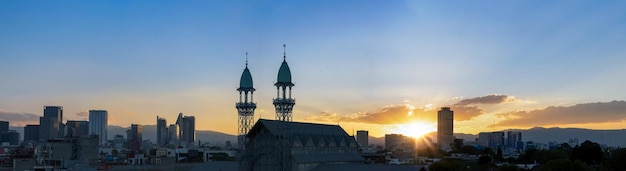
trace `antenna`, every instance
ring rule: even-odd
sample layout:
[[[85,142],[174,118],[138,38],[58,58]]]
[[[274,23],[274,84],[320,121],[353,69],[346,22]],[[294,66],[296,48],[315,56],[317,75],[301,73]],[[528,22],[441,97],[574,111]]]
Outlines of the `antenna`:
[[[286,60],[286,44],[283,44],[284,50],[284,60]]]

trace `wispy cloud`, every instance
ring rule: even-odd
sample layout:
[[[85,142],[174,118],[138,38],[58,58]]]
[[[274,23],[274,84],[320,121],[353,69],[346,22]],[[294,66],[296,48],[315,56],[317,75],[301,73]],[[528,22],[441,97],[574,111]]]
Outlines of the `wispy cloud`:
[[[412,122],[416,120],[430,122],[436,122],[438,108],[428,107],[415,107],[408,105],[391,105],[389,106],[381,107],[373,111],[356,113],[347,115],[343,115],[327,112],[321,112],[320,115],[308,118],[306,120],[329,122],[353,122],[360,123],[383,124],[403,124]],[[492,105],[516,101],[514,97],[507,95],[494,94],[492,95],[488,95],[466,99],[462,99],[450,106],[454,112],[454,118],[458,121],[469,120],[484,113],[484,110],[475,105],[482,104]]]
[[[523,126],[527,127],[566,124],[583,124],[594,123],[617,122],[626,119],[626,101],[612,101],[610,102],[587,103],[581,104],[577,104],[573,106],[550,106],[540,110],[524,111],[517,111],[499,114],[496,115],[500,117],[505,119],[497,123],[498,125],[515,126]]]
[[[9,121],[11,126],[23,126],[27,124],[33,124],[38,122],[40,116],[35,114],[27,113],[7,112],[9,111],[0,110],[0,120]]]

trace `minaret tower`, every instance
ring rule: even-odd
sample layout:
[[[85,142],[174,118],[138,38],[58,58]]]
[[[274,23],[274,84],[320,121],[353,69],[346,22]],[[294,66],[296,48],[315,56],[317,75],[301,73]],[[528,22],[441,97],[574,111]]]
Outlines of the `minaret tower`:
[[[256,103],[253,102],[253,93],[255,90],[253,87],[253,82],[251,74],[248,68],[247,53],[246,51],[246,66],[241,76],[240,82],[240,86],[237,90],[239,93],[239,102],[236,103],[236,107],[238,111],[238,144],[239,150],[243,150],[244,146],[246,142],[246,135],[253,125],[254,111],[256,107]]]
[[[277,82],[274,84],[277,89],[277,97],[272,101],[275,107],[276,113],[276,120],[283,121],[292,122],[292,110],[295,104],[295,99],[292,99],[291,90],[294,85],[291,80],[291,73],[288,65],[286,61],[286,45],[283,45],[284,49],[284,59],[280,67],[278,74]]]

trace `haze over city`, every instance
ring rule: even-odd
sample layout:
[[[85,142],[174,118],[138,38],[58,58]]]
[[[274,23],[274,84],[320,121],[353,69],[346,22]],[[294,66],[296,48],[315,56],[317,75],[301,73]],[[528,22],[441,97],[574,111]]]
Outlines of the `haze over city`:
[[[400,133],[418,136],[436,129],[437,109],[448,106],[455,112],[454,132],[471,134],[512,128],[553,127],[570,127],[596,129],[624,129],[626,115],[625,88],[626,38],[626,1],[482,1],[478,2],[366,1],[249,1],[200,1],[180,3],[161,1],[146,3],[142,1],[121,2],[103,1],[0,1],[0,120],[9,120],[12,127],[38,123],[44,105],[64,106],[66,120],[85,120],[90,109],[108,110],[109,124],[127,127],[132,123],[154,125],[156,115],[173,122],[179,113],[196,116],[196,130],[211,130],[232,134],[237,134],[237,88],[246,59],[255,84],[256,118],[273,119],[276,75],[283,59],[283,44],[286,44],[286,56],[294,82],[293,95],[298,102],[293,111],[293,121],[338,124],[350,134],[353,130],[369,130],[371,135],[379,137],[389,133]]]

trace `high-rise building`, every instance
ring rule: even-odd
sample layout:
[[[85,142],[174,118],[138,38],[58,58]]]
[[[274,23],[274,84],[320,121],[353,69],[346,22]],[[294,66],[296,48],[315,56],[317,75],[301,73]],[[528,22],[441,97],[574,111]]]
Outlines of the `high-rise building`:
[[[507,134],[506,146],[507,148],[511,148],[517,150],[521,150],[521,147],[518,147],[519,142],[523,141],[522,140],[522,133],[517,131],[508,131]]]
[[[0,133],[5,132],[7,132],[9,129],[9,122],[7,121],[0,121]]]
[[[157,116],[156,135],[157,133],[157,145],[161,146],[165,146],[167,143],[169,137],[168,136],[168,129],[166,119],[162,118],[161,118]]]
[[[63,136],[64,132],[64,130],[60,129],[62,124],[63,116],[63,107],[61,106],[44,106],[44,116],[40,118],[40,138],[45,140],[50,139],[59,138]]]
[[[492,132],[490,136],[489,147],[493,149],[502,148],[504,148],[505,143],[504,139],[505,135],[504,132]]]
[[[357,142],[361,148],[367,148],[369,146],[368,137],[369,139],[368,131],[366,130],[357,130],[356,134],[356,138]]]
[[[44,117],[40,117],[39,136],[40,140],[45,140],[57,138],[57,137],[59,130],[59,125],[56,119],[54,118]]]
[[[253,87],[253,82],[251,74],[248,68],[247,53],[246,54],[246,66],[241,76],[240,81],[240,86],[237,90],[239,93],[239,102],[236,103],[236,108],[238,111],[238,149],[243,150],[246,139],[246,135],[253,126],[254,112],[256,108],[256,104],[253,100],[253,94],[255,90]]]
[[[105,110],[89,110],[89,134],[92,135],[98,135],[99,140],[101,145],[106,143],[107,141],[108,136],[107,138],[108,130],[107,132],[108,122],[108,112]]]
[[[180,139],[179,132],[179,125],[175,124],[170,124],[168,130],[168,144],[176,145],[176,146],[180,145],[179,142],[179,137]]]
[[[127,130],[127,139],[129,143],[130,147],[131,150],[136,151],[140,150],[142,146],[142,140],[143,142],[142,135],[142,125],[135,124],[131,124],[131,126],[130,130]]]
[[[280,121],[284,121],[291,122],[292,120],[292,111],[295,104],[295,99],[292,98],[291,91],[292,87],[296,85],[292,82],[290,69],[286,61],[286,52],[284,52],[284,59],[279,69],[277,81],[274,85],[276,86],[277,90],[277,97],[272,101],[275,107],[276,113],[276,120]],[[286,49],[285,45],[282,46]]]
[[[85,121],[80,121],[68,120],[65,125],[67,131],[66,135],[72,137],[88,137],[89,135],[89,122]]]
[[[195,128],[195,117],[193,116],[184,116],[182,122],[183,120],[182,125],[180,128],[182,131],[181,138],[181,142],[185,145],[189,146],[193,146],[196,137]]]
[[[8,131],[0,133],[0,139],[2,143],[7,142],[10,144],[8,145],[19,145],[20,139],[19,133],[14,130],[8,130]]]
[[[440,111],[438,111],[438,120],[437,139],[437,143],[440,149],[447,151],[451,150],[450,144],[454,141],[453,130],[453,111],[448,107],[442,107]]]
[[[39,125],[26,125],[24,128],[24,139],[22,139],[26,142],[37,142],[40,140],[39,135],[40,130]]]

